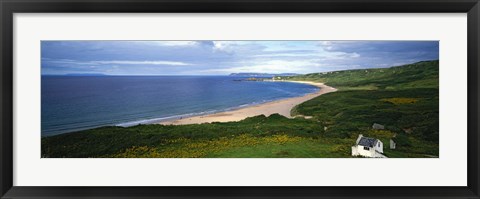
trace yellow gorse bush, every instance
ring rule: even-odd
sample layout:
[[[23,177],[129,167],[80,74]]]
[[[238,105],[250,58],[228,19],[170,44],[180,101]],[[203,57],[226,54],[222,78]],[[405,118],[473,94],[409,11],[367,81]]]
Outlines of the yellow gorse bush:
[[[166,142],[172,145],[168,145],[163,149],[157,149],[156,147],[142,146],[134,146],[125,150],[124,152],[114,155],[114,157],[121,158],[194,158],[203,157],[211,153],[220,152],[232,148],[238,147],[271,144],[283,144],[300,141],[307,138],[289,136],[283,134],[264,137],[256,137],[242,133],[241,135],[228,138],[229,137],[223,137],[213,140],[192,141],[186,138],[179,138]]]

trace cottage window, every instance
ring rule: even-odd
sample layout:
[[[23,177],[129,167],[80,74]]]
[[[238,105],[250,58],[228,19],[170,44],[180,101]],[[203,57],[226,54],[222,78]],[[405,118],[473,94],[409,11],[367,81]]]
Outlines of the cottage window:
[[[370,148],[365,146],[364,145],[364,150],[370,150]]]

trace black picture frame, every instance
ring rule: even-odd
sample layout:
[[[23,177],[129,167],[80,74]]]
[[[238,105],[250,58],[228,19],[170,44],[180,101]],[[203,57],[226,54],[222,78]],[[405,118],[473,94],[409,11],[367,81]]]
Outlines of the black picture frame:
[[[0,63],[1,85],[0,89],[1,97],[0,110],[1,114],[0,127],[0,192],[1,198],[278,198],[383,198],[387,197],[396,198],[480,198],[479,189],[479,133],[478,129],[479,97],[479,56],[480,36],[479,31],[480,7],[479,0],[335,0],[184,0],[66,0],[0,0],[1,20],[1,48]],[[316,13],[320,12],[339,13],[467,13],[468,19],[468,153],[468,186],[462,187],[308,187],[29,187],[13,186],[13,102],[13,14],[18,13],[125,13],[152,13],[156,12],[175,13]],[[442,173],[437,176],[442,179]]]

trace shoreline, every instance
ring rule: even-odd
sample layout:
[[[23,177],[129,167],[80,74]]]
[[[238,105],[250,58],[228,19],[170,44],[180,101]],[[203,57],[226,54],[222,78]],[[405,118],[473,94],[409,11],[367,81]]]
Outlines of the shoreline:
[[[288,118],[293,118],[290,114],[291,109],[299,104],[324,94],[337,91],[337,89],[326,85],[324,83],[320,83],[307,81],[280,81],[285,82],[300,83],[312,85],[321,88],[316,92],[307,94],[303,96],[282,99],[246,107],[229,111],[220,112],[211,114],[188,117],[172,120],[159,122],[156,124],[171,125],[177,125],[196,124],[218,122],[231,122],[238,121],[251,117],[264,114],[262,115],[268,116],[277,113],[284,116]]]

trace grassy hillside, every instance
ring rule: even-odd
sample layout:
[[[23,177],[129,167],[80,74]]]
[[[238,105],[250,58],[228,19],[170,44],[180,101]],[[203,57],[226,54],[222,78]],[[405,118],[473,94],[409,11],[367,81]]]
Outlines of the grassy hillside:
[[[301,80],[321,82],[341,90],[377,90],[379,89],[394,90],[410,88],[434,88],[438,89],[439,71],[438,67],[439,61],[425,61],[412,64],[388,68],[368,69],[351,70],[319,73],[315,73],[304,75],[288,77],[282,77],[282,79],[293,80]]]
[[[329,157],[348,156],[347,151],[331,151],[330,148],[340,147],[349,143],[339,143],[329,140],[321,139],[323,128],[318,122],[299,118],[292,120],[276,114],[268,117],[262,115],[245,119],[239,122],[183,125],[178,126],[158,125],[141,125],[127,128],[119,127],[106,127],[42,138],[42,153],[44,157],[226,157]],[[307,144],[312,147],[308,150],[303,144]]]
[[[338,92],[327,94],[301,104],[292,110],[293,114],[312,116],[328,128],[323,136],[339,138],[355,136],[359,133],[374,137],[383,137],[382,141],[387,145],[392,138],[397,142],[398,149],[394,150],[386,150],[386,155],[390,157],[418,154],[438,155],[439,123],[438,115],[439,103],[439,74],[438,61],[426,61],[413,64],[382,69],[354,70],[312,74],[283,78],[289,80],[303,80],[324,82],[328,85],[339,88]],[[389,135],[378,135],[370,128],[374,122],[384,125],[387,129],[383,132]]]
[[[239,122],[185,125],[177,126],[153,125],[142,125],[131,127],[106,127],[42,138],[42,157],[350,157],[350,148],[359,134],[379,138],[386,144],[385,154],[389,157],[427,157],[438,156],[438,61],[429,61],[384,69],[351,70],[326,73],[319,73],[283,78],[290,80],[303,80],[323,82],[340,90],[336,92],[323,95],[301,104],[292,110],[294,114],[312,116],[312,119],[295,118],[289,119],[279,115],[251,117]],[[373,130],[370,126],[374,123],[385,124],[386,130]],[[388,149],[388,139],[394,139],[397,143],[397,149],[393,150]]]

